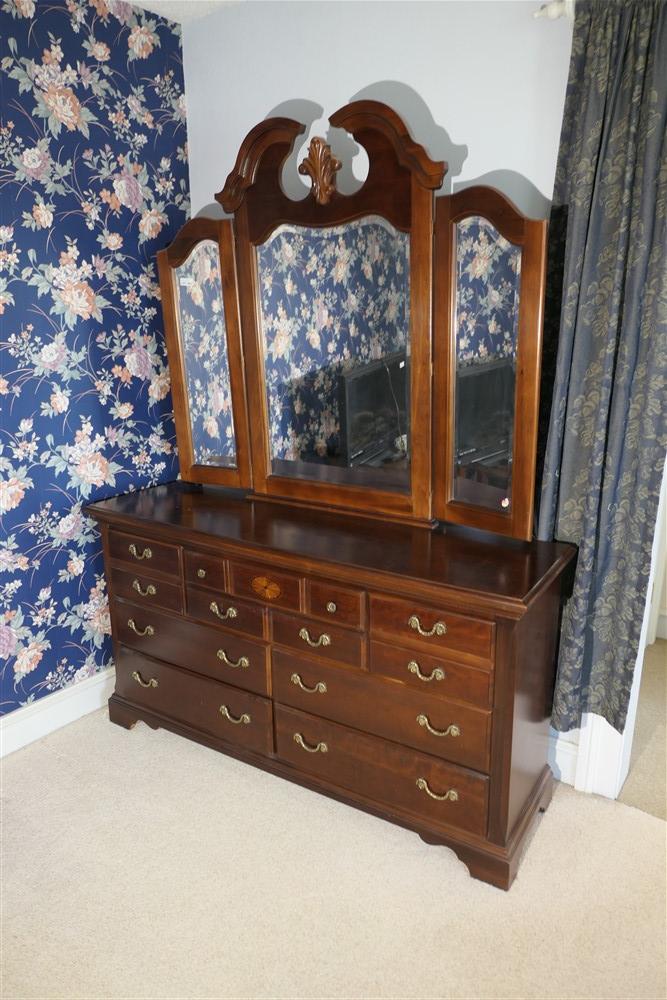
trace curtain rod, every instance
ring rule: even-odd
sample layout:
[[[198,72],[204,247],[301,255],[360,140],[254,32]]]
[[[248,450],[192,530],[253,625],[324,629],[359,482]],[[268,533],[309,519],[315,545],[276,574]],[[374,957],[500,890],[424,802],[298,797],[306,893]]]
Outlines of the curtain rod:
[[[538,10],[533,13],[533,18],[538,18],[543,17],[554,20],[564,16],[573,22],[574,16],[575,0],[549,0],[549,2],[543,4]]]

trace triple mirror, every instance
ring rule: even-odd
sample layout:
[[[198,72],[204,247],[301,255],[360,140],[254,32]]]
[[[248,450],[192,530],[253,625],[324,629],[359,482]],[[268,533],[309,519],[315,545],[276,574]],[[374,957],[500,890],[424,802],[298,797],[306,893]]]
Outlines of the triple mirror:
[[[346,129],[369,153],[369,174],[361,189],[348,197],[336,191],[337,160],[325,140],[313,139],[299,171],[312,181],[308,198],[292,202],[281,189],[280,170],[303,126],[288,119],[268,119],[249,132],[219,200],[235,221],[191,220],[159,260],[182,477],[191,480],[252,489],[255,495],[333,506],[427,524],[438,519],[531,538],[543,284],[545,223],[525,219],[504,196],[488,188],[470,188],[451,196],[434,197],[447,167],[429,158],[392,110],[374,102],[356,102],[331,116],[332,125]]]

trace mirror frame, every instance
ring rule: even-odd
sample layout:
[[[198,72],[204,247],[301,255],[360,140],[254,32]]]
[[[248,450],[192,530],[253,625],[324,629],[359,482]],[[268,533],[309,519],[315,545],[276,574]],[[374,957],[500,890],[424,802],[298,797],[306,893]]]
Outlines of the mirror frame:
[[[239,307],[232,226],[229,221],[195,217],[183,226],[172,243],[157,254],[159,280],[161,289],[164,324],[171,379],[171,386],[181,477],[186,481],[240,488],[251,488],[252,480],[244,370],[240,333]],[[175,272],[188,258],[198,244],[205,241],[213,241],[218,247],[231,390],[236,452],[236,467],[196,464],[194,456],[184,353],[180,333],[177,290],[175,282]]]
[[[305,125],[287,118],[269,118],[254,127],[241,145],[235,166],[216,198],[234,218],[243,343],[246,362],[254,488],[257,494],[293,502],[317,503],[428,524],[432,523],[431,418],[431,338],[433,254],[434,191],[441,187],[447,164],[432,160],[421,145],[414,142],[401,118],[386,105],[373,101],[357,101],[338,110],[329,120],[332,127],[345,129],[368,152],[369,172],[361,188],[351,195],[340,194],[333,186],[322,199],[319,184],[333,160],[324,140],[311,139],[309,156],[299,170],[312,176],[312,188],[303,200],[288,199],[281,187],[281,172],[298,136],[305,132]],[[410,339],[411,381],[410,458],[411,483],[409,492],[391,491],[274,474],[271,465],[268,414],[256,249],[280,225],[289,224],[319,228],[338,225],[370,215],[379,215],[410,236]]]
[[[438,403],[434,412],[434,513],[439,519],[526,540],[533,538],[534,487],[539,409],[540,370],[545,283],[547,221],[526,218],[501,192],[489,187],[474,186],[436,199],[434,297],[434,396]],[[512,502],[508,513],[453,499],[456,379],[456,223],[472,216],[481,216],[493,225],[499,233],[522,250],[520,284],[513,439]]]

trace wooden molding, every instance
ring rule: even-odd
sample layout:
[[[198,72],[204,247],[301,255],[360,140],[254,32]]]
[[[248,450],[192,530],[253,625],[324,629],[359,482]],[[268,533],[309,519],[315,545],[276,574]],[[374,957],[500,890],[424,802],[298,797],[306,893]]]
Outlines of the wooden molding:
[[[327,205],[336,191],[336,174],[342,167],[341,161],[332,155],[330,145],[323,139],[315,136],[310,143],[307,157],[301,163],[297,169],[300,174],[311,178],[313,195],[318,205]]]

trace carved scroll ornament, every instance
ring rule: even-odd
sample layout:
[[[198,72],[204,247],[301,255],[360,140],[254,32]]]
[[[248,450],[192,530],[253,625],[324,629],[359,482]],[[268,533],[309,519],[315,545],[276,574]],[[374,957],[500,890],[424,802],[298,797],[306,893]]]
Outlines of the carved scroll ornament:
[[[341,169],[342,163],[332,155],[330,145],[321,138],[315,136],[310,143],[307,157],[302,161],[298,168],[299,174],[310,176],[312,183],[312,189],[316,202],[321,205],[328,204],[332,196],[336,191],[336,172]]]

